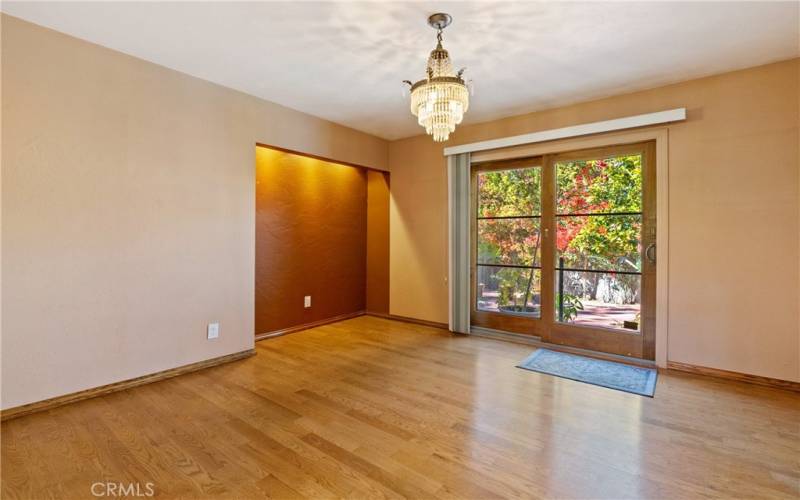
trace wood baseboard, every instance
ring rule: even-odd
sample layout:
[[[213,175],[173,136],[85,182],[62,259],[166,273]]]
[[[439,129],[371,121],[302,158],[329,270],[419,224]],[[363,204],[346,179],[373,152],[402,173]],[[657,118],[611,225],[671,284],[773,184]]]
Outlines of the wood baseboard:
[[[796,392],[800,392],[800,383],[760,376],[747,374],[725,370],[699,366],[679,362],[667,361],[667,369],[724,379],[737,381],[764,386],[792,391]]]
[[[255,341],[259,341],[313,328],[365,315],[365,311],[356,311],[358,312],[344,314],[329,318],[286,328],[269,332],[258,334],[255,337]]]
[[[33,413],[51,409],[90,398],[102,396],[134,387],[159,381],[222,364],[246,358],[256,354],[255,348],[198,362],[138,377],[72,393],[7,409],[0,411],[0,421],[4,421]]]
[[[402,316],[382,313],[366,312],[366,315],[387,319],[409,323],[421,325],[435,328],[444,329],[449,331],[449,324]]]

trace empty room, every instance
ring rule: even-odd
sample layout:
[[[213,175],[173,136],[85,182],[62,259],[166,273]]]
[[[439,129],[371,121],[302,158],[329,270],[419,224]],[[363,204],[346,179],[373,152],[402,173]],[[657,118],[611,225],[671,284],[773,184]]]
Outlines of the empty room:
[[[800,499],[800,6],[799,2],[510,2],[269,2],[3,1],[1,15],[0,496],[4,499],[173,498],[646,499]]]

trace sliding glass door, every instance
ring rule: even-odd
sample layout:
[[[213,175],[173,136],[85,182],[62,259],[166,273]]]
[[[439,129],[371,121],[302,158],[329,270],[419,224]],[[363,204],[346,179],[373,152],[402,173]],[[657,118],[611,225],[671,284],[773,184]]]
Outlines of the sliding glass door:
[[[653,144],[647,143],[566,153],[513,161],[473,165],[474,248],[473,259],[473,325],[516,333],[535,335],[548,342],[649,359],[654,359],[655,285],[655,164]]]

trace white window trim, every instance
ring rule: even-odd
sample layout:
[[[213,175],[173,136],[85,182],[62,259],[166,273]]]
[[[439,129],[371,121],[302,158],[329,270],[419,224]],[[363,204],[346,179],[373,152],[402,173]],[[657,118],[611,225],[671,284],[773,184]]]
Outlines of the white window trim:
[[[582,136],[661,124],[686,120],[686,108],[677,108],[663,111],[577,125],[491,140],[443,148],[445,156],[470,152],[470,153],[508,147]]]

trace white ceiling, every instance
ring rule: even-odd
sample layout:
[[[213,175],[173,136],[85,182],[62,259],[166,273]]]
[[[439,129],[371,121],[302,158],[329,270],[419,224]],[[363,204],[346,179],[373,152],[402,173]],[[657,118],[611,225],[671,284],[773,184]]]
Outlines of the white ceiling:
[[[421,133],[401,94],[401,79],[422,79],[427,55],[435,44],[435,32],[425,24],[428,14],[439,10],[453,14],[454,24],[445,31],[445,43],[456,68],[466,66],[476,88],[465,123],[475,123],[800,56],[800,3],[732,2],[600,2],[578,3],[532,2],[325,2],[113,2],[3,2],[1,9],[8,14],[335,122],[392,140]]]

